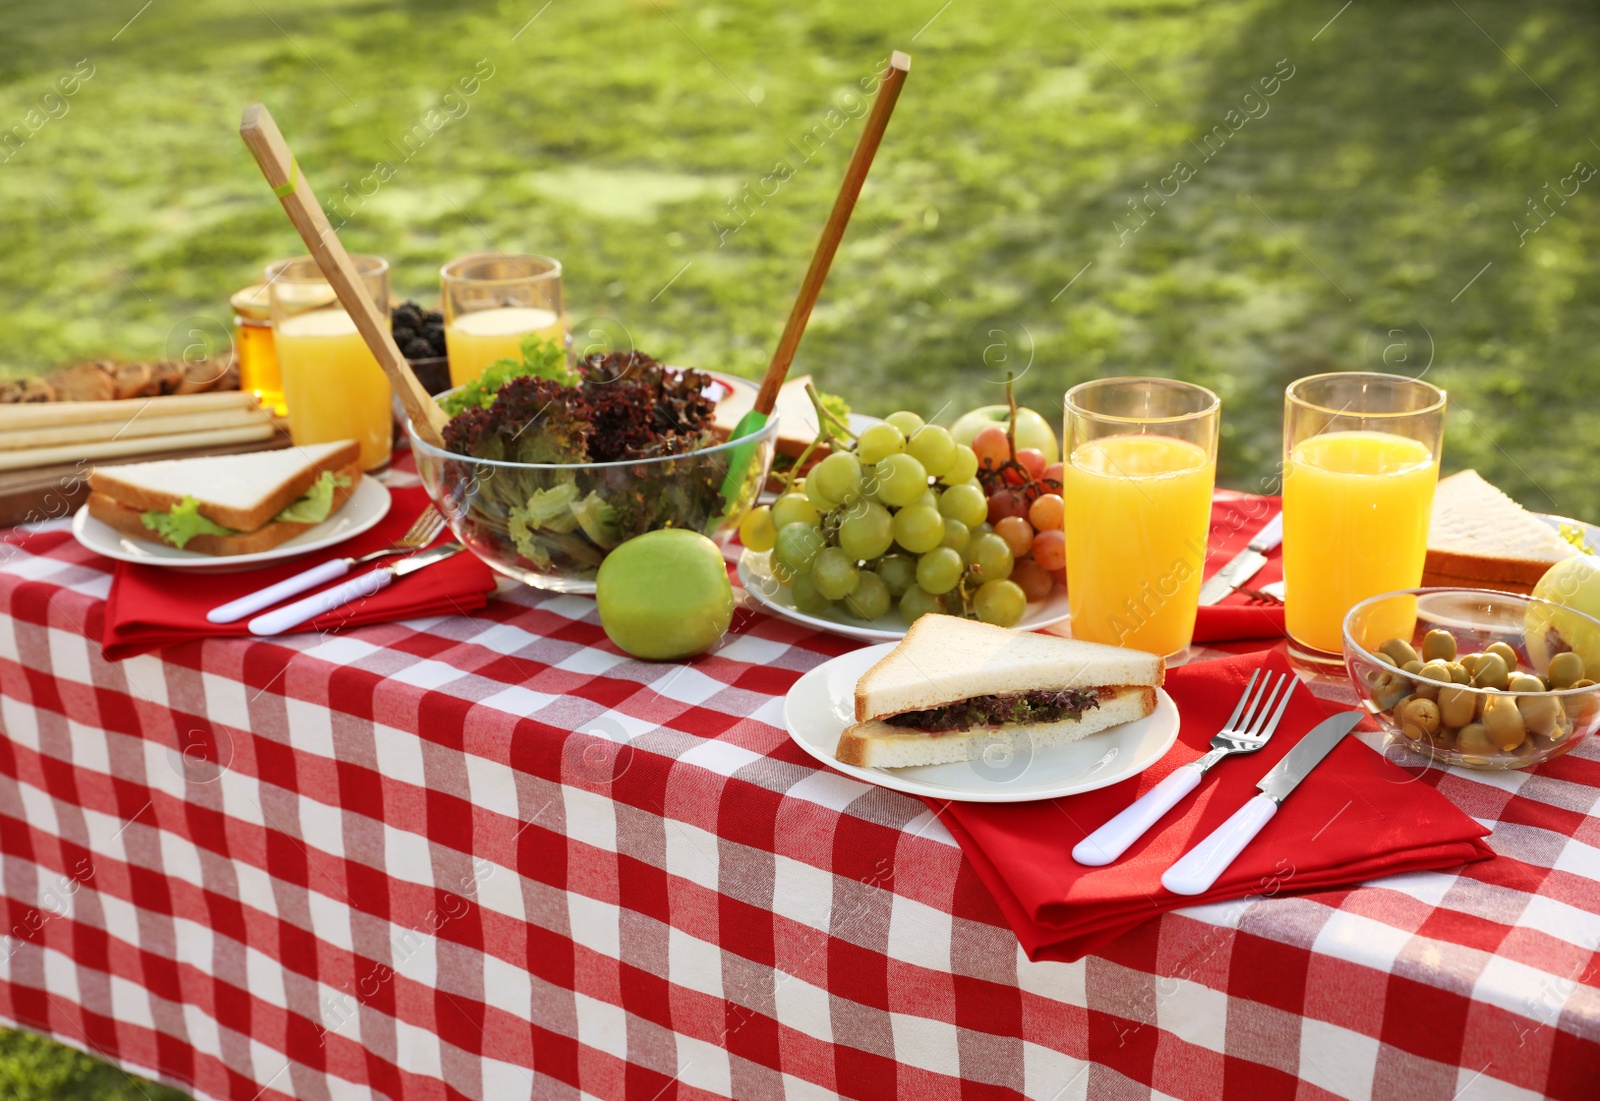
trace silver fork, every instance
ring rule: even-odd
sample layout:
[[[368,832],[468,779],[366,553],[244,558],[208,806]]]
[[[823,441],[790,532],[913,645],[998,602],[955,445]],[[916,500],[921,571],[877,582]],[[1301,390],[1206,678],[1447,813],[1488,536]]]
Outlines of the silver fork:
[[[268,587],[212,609],[207,615],[208,621],[214,623],[230,623],[264,610],[290,597],[346,575],[357,566],[391,556],[405,554],[427,546],[437,537],[444,525],[444,518],[433,505],[428,505],[405,534],[389,546],[362,556],[333,559]]]
[[[1255,670],[1229,719],[1212,739],[1210,751],[1194,762],[1179,767],[1143,796],[1076,845],[1071,855],[1078,864],[1100,867],[1117,859],[1174,805],[1197,787],[1207,770],[1228,755],[1256,752],[1263,747],[1275,732],[1299,679],[1290,674],[1280,674],[1275,682]]]

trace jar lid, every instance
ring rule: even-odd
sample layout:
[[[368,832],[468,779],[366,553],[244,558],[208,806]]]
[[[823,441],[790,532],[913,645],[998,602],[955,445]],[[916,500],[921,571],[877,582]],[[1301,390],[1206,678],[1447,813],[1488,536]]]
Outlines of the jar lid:
[[[230,304],[236,314],[244,318],[263,321],[270,320],[270,296],[268,284],[262,283],[242,288],[230,298]]]

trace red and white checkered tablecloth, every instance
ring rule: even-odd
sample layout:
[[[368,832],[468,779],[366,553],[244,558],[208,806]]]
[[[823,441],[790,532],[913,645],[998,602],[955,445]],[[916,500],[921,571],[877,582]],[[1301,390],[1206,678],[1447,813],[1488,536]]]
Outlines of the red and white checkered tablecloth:
[[[781,697],[802,672],[854,645],[745,610],[721,649],[687,667],[633,662],[606,641],[589,598],[517,590],[480,613],[266,641],[207,640],[108,665],[98,653],[109,566],[56,526],[10,534],[0,561],[0,890],[8,932],[0,954],[0,1017],[212,1098],[1043,1098],[1594,1098],[1600,1092],[1600,743],[1593,741],[1535,773],[1419,775],[1493,830],[1497,858],[1458,871],[1390,877],[1359,888],[1196,907],[1162,916],[1077,964],[1030,963],[943,826],[921,802],[820,769],[786,738]]]

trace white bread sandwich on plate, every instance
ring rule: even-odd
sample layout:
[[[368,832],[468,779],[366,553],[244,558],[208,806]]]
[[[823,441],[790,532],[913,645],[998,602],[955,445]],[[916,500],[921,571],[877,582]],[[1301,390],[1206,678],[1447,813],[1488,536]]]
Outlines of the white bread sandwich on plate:
[[[1435,493],[1423,578],[1423,585],[1484,587],[1528,593],[1553,564],[1581,552],[1563,538],[1554,527],[1524,509],[1503,492],[1469,468],[1440,480]]]
[[[206,554],[224,556],[267,551],[319,524],[343,506],[362,477],[358,442],[352,440],[271,451],[96,467],[90,476],[89,514],[129,537]]]
[[[917,619],[897,647],[859,678],[855,696],[856,723],[842,732],[834,757],[848,765],[892,768],[978,760],[990,746],[1030,744],[1034,750],[1061,745],[1152,714],[1166,667],[1161,657],[1135,650],[1003,628],[953,616],[930,613]]]

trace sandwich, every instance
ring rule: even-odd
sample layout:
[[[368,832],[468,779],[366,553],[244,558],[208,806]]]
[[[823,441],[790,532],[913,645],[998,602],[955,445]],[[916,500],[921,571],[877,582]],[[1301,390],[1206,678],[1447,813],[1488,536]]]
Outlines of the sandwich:
[[[855,692],[855,723],[842,732],[834,757],[845,764],[892,768],[978,760],[991,746],[1043,748],[1066,744],[1153,713],[1157,687],[1164,681],[1164,659],[1141,651],[1008,629],[948,615],[928,614],[917,619],[897,647],[860,677]]]
[[[1427,586],[1483,587],[1529,593],[1552,565],[1581,551],[1563,538],[1554,527],[1529,512],[1471,469],[1440,479],[1435,494],[1422,582]]]
[[[89,478],[89,515],[134,539],[212,555],[239,555],[267,551],[321,523],[345,504],[361,479],[358,442],[347,441],[262,452],[95,467]]]

